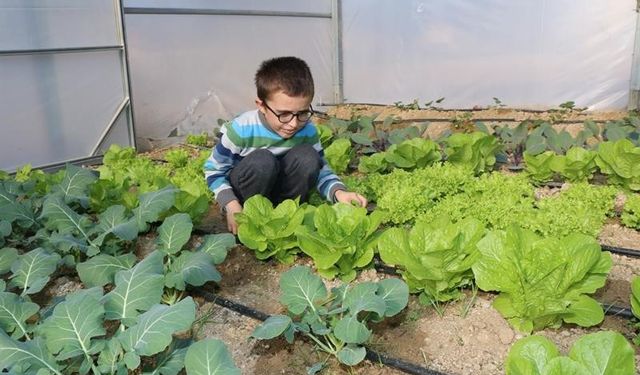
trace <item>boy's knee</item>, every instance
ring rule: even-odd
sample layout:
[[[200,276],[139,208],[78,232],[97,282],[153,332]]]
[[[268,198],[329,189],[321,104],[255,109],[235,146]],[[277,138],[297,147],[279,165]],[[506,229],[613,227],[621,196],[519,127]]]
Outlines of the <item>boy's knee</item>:
[[[299,169],[307,171],[313,173],[321,168],[321,161],[320,156],[313,146],[308,144],[300,145],[294,147],[288,152],[288,156]]]
[[[251,174],[253,178],[257,178],[262,180],[277,176],[279,172],[279,164],[275,156],[270,151],[263,149],[252,151],[243,161],[245,162],[247,172]]]

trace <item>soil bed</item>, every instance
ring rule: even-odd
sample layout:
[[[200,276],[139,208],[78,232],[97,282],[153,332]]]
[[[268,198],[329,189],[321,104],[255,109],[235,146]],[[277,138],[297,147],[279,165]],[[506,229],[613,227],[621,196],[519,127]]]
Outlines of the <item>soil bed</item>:
[[[397,316],[372,326],[373,335],[368,347],[381,353],[435,370],[451,374],[504,374],[503,363],[510,348],[523,335],[512,329],[508,322],[490,305],[495,295],[479,291],[475,299],[468,289],[463,300],[441,306],[444,311],[441,316],[432,307],[421,305],[415,296],[411,296],[408,308]],[[292,346],[282,339],[260,341],[248,338],[258,321],[242,316],[210,303],[204,303],[200,311],[201,315],[210,309],[214,311],[212,321],[203,326],[201,337],[219,337],[226,342],[243,374],[306,374],[306,367],[324,359],[324,355],[315,351],[311,344],[297,337]],[[274,261],[257,261],[252,250],[239,245],[230,251],[226,261],[218,266],[223,278],[219,285],[209,283],[202,289],[269,314],[276,314],[285,312],[279,301],[279,276],[291,267]],[[614,264],[606,285],[595,296],[599,301],[625,307],[629,306],[629,281],[633,275],[640,275],[640,259],[613,254]],[[549,337],[565,354],[576,339],[585,334],[601,330],[616,330],[631,340],[634,336],[632,327],[627,319],[615,316],[606,316],[604,323],[590,329],[567,324],[558,329],[546,329],[537,333]],[[324,370],[324,374],[398,374],[402,372],[365,361],[360,365],[350,369],[331,359],[329,368]],[[359,273],[357,281],[374,281],[392,276],[370,269]],[[617,235],[608,235],[607,243],[614,246],[623,246],[628,237],[620,234],[620,242],[616,242]],[[312,265],[310,258],[302,256],[297,259],[296,264]],[[609,223],[603,233],[615,232]],[[211,223],[203,222],[201,228],[211,227]],[[216,220],[217,214],[212,214],[207,220]],[[329,282],[328,288],[337,282]]]

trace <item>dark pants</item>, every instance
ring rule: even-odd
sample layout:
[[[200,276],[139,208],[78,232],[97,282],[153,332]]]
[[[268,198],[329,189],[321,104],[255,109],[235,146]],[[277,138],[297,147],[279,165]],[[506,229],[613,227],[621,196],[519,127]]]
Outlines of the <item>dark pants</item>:
[[[308,201],[310,190],[315,187],[321,165],[320,155],[311,145],[300,145],[294,147],[284,155],[279,157],[274,156],[270,151],[263,149],[254,151],[240,161],[231,171],[229,177],[230,183],[236,195],[242,203],[253,195],[260,194],[268,198],[276,205],[286,199],[293,199],[300,196],[300,203]]]

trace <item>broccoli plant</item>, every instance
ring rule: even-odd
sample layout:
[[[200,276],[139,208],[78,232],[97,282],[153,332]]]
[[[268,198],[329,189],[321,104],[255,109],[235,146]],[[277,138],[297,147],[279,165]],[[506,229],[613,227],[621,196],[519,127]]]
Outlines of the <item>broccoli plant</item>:
[[[369,339],[372,333],[367,326],[367,322],[380,322],[386,317],[394,316],[406,307],[408,300],[408,287],[402,280],[392,278],[376,282],[365,282],[353,285],[344,284],[328,292],[320,277],[314,275],[308,267],[297,266],[283,274],[280,281],[281,301],[287,308],[288,315],[275,315],[270,317],[253,331],[252,336],[258,339],[270,339],[283,335],[289,343],[293,342],[296,333],[302,334],[313,341],[319,349],[337,358],[341,363],[351,366],[358,364],[364,359],[366,352],[364,345]],[[317,371],[322,365],[313,366]]]

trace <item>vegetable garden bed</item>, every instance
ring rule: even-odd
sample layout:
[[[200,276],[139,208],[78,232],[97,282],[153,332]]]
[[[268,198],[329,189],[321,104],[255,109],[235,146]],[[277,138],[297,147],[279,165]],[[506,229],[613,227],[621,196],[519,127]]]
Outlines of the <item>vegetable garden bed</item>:
[[[111,148],[97,172],[72,166],[52,176],[25,167],[14,176],[0,175],[0,368],[15,373],[180,373],[258,374],[320,373],[337,374],[471,374],[526,373],[527,353],[536,352],[535,361],[549,361],[549,368],[606,368],[588,359],[602,356],[631,375],[639,354],[627,341],[636,340],[637,324],[628,318],[640,308],[640,240],[640,204],[640,176],[639,117],[632,116],[609,125],[586,123],[574,136],[547,123],[524,122],[514,127],[493,127],[494,135],[482,124],[473,124],[467,116],[453,125],[458,131],[431,141],[420,137],[422,125],[382,131],[372,119],[332,120],[319,132],[329,162],[350,187],[376,201],[368,210],[341,204],[300,205],[290,200],[275,208],[261,196],[245,201],[236,245],[203,183],[200,168],[210,146],[206,135],[194,136],[195,144],[156,152],[148,159],[129,149]],[[493,172],[499,159],[506,163],[525,163],[521,173]],[[625,255],[611,254],[602,245],[627,248]],[[554,121],[568,118],[574,111],[569,106]],[[222,364],[221,372],[206,370]]]

